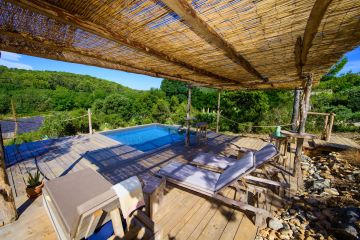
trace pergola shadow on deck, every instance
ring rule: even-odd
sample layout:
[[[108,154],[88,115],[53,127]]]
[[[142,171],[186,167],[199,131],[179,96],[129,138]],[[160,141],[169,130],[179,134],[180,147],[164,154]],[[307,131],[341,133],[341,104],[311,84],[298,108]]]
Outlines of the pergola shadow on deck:
[[[23,176],[30,172],[36,171],[36,164],[43,174],[49,178],[57,177],[89,167],[94,168],[113,184],[134,175],[151,174],[155,172],[162,166],[174,161],[179,162],[190,162],[197,153],[211,151],[216,153],[231,151],[228,143],[235,143],[241,146],[259,149],[267,143],[259,139],[228,136],[211,132],[208,136],[208,144],[189,147],[185,147],[183,143],[170,146],[152,153],[145,154],[127,146],[118,143],[100,134],[76,136],[59,139],[50,146],[47,152],[40,152],[36,158],[30,157],[12,165],[7,170],[13,189],[16,194],[16,202],[20,217],[18,221],[7,226],[0,228],[0,237],[10,237],[16,239],[29,239],[38,238],[55,239],[56,237],[39,198],[33,202],[26,199],[24,191],[25,187]],[[258,230],[248,216],[243,212],[187,191],[168,185],[165,191],[163,203],[160,210],[154,215],[154,229],[148,229],[138,226],[133,227],[131,235],[138,238],[177,239],[254,239]],[[266,201],[262,203],[262,207],[270,211],[277,209],[282,204],[280,198],[270,193]],[[286,169],[292,173],[294,154],[288,151],[286,161]],[[286,181],[290,183],[292,191],[297,191],[297,179],[287,174]],[[231,198],[236,193],[229,187],[223,192]],[[38,224],[30,224],[34,220]]]

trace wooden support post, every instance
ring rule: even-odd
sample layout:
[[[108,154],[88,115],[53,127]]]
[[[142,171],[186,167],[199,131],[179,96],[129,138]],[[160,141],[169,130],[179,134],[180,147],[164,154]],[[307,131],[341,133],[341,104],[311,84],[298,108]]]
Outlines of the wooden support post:
[[[305,85],[300,104],[300,120],[298,132],[300,134],[304,134],[305,132],[305,128],[309,106],[310,97],[311,95],[313,76],[310,72],[309,74],[304,75],[305,77]],[[303,145],[304,141],[304,138],[298,138],[297,140],[295,156],[295,172],[298,176],[298,184],[299,188],[303,188],[303,181],[301,175],[298,173],[301,171],[300,158],[302,154]]]
[[[292,125],[292,131],[297,131],[298,124],[299,112],[300,97],[302,92],[303,91],[299,89],[295,89],[294,92],[293,110],[292,115],[292,121],[291,119]]]
[[[0,227],[7,224],[14,222],[17,218],[18,217],[14,199],[12,191],[12,189],[9,183],[8,178],[5,167],[5,155],[2,135],[1,126],[0,127]]]
[[[322,140],[326,140],[327,138],[328,132],[328,128],[329,116],[327,115],[325,116],[324,127],[323,132],[321,138]]]
[[[13,138],[16,139],[16,138],[18,131],[18,123],[16,113],[16,108],[15,103],[13,99],[11,99],[11,103],[12,111],[14,122],[15,125]]]
[[[92,116],[91,110],[89,107],[88,112],[88,120],[89,130],[89,134],[93,134],[92,123],[91,114]]]
[[[324,140],[328,141],[330,140],[332,132],[333,125],[334,121],[334,118],[335,114],[334,113],[330,113],[330,121],[328,129],[326,136],[326,139]]]
[[[185,146],[189,146],[190,144],[190,126],[191,110],[191,100],[192,88],[189,84],[188,89],[188,102],[187,106],[186,123],[186,133],[185,142]]]
[[[219,132],[219,128],[220,114],[220,108],[221,96],[221,92],[219,89],[218,94],[218,98],[217,111],[217,115],[216,126],[216,130],[217,134]]]

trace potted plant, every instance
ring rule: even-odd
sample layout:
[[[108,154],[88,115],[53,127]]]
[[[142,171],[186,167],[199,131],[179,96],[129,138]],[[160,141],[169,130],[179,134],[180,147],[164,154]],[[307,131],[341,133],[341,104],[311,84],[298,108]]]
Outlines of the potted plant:
[[[42,181],[41,176],[39,171],[38,171],[33,175],[30,173],[28,173],[27,184],[26,192],[28,197],[31,198],[35,198],[42,194],[42,189],[44,185],[44,182]]]

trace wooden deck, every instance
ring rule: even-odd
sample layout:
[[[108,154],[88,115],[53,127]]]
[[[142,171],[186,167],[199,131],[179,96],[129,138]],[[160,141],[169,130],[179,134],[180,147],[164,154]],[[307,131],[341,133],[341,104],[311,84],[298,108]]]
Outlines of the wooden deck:
[[[324,140],[319,139],[315,139],[313,140],[314,144],[314,148],[317,149],[339,150],[355,149],[360,150],[360,145],[348,138],[337,136],[331,136],[330,140],[328,142]]]
[[[16,196],[18,210],[20,214],[19,220],[12,224],[0,228],[0,239],[55,239],[56,237],[41,203],[41,198],[37,198],[34,202],[27,200],[24,192],[25,184],[23,177],[29,172],[36,171],[37,166],[45,176],[50,179],[89,167],[95,169],[113,184],[134,175],[139,175],[156,172],[159,168],[172,161],[187,162],[200,152],[211,152],[219,153],[230,152],[228,143],[233,142],[244,147],[259,149],[266,143],[261,140],[252,138],[241,138],[213,133],[209,133],[208,145],[196,146],[186,148],[180,143],[153,153],[146,154],[112,140],[100,134],[78,136],[59,139],[44,146],[47,151],[40,151],[36,154],[25,154],[32,149],[23,148],[22,155],[30,157],[7,168],[8,176]],[[137,238],[174,239],[254,239],[258,230],[249,218],[242,212],[170,185],[167,189],[161,209],[154,217],[155,230],[140,228],[136,234]],[[267,210],[276,210],[281,204],[278,198],[271,194],[262,205]],[[285,168],[291,172],[293,168],[293,153],[288,152],[285,162]],[[286,175],[285,179],[290,185],[292,190],[296,191],[297,187],[296,178]],[[234,192],[230,189],[226,189],[224,193],[231,197]],[[8,153],[9,157],[14,157],[20,154]]]

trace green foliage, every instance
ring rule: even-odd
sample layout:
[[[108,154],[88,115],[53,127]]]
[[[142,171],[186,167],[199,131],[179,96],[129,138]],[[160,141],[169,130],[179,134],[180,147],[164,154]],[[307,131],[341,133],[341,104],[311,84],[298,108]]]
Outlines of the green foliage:
[[[92,108],[92,121],[94,130],[105,130],[155,122],[170,124],[185,124],[184,120],[186,115],[188,91],[187,85],[182,82],[168,80],[164,79],[160,89],[152,89],[148,91],[138,91],[129,89],[115,83],[84,75],[56,72],[31,71],[5,68],[0,66],[0,114],[11,115],[10,98],[15,99],[17,115],[34,115],[40,112],[58,111],[52,116],[47,117],[40,131],[18,135],[15,143],[38,140],[45,136],[58,137],[88,132],[88,123],[87,116],[79,117],[87,114],[87,108]],[[220,130],[245,133],[249,132],[266,133],[274,132],[274,128],[265,128],[256,126],[269,125],[273,126],[290,123],[293,100],[293,90],[269,90],[267,91],[223,91],[221,95],[221,109]],[[311,99],[311,111],[336,113],[334,131],[359,131],[351,123],[360,121],[360,74],[350,73],[336,76],[347,60],[344,58],[330,70],[328,74],[323,77],[318,87],[314,89]],[[213,130],[216,126],[217,90],[194,87],[192,91],[192,99],[191,114],[196,117],[196,121],[207,122]],[[323,127],[324,118],[309,116],[306,128],[308,132],[320,132]],[[210,112],[200,112],[207,109]]]
[[[34,172],[34,175],[29,172],[28,175],[28,177],[26,181],[27,183],[27,187],[31,188],[41,185],[42,181],[40,172],[39,171],[38,169],[35,174]]]
[[[345,57],[341,59],[329,70],[329,72],[321,78],[321,81],[324,82],[332,79],[333,78],[341,71],[348,61],[347,57]]]
[[[94,101],[98,99],[103,99],[108,95],[117,93],[125,96],[129,96],[140,93],[140,91],[133,90],[116,83],[89,76],[62,72],[42,71],[33,71],[17,69],[10,69],[0,65],[0,97],[5,100],[0,102],[0,114],[9,114],[11,110],[9,107],[9,99],[14,98],[16,103],[16,110],[18,114],[30,114],[35,112],[56,111],[69,111],[74,109],[91,107]]]

